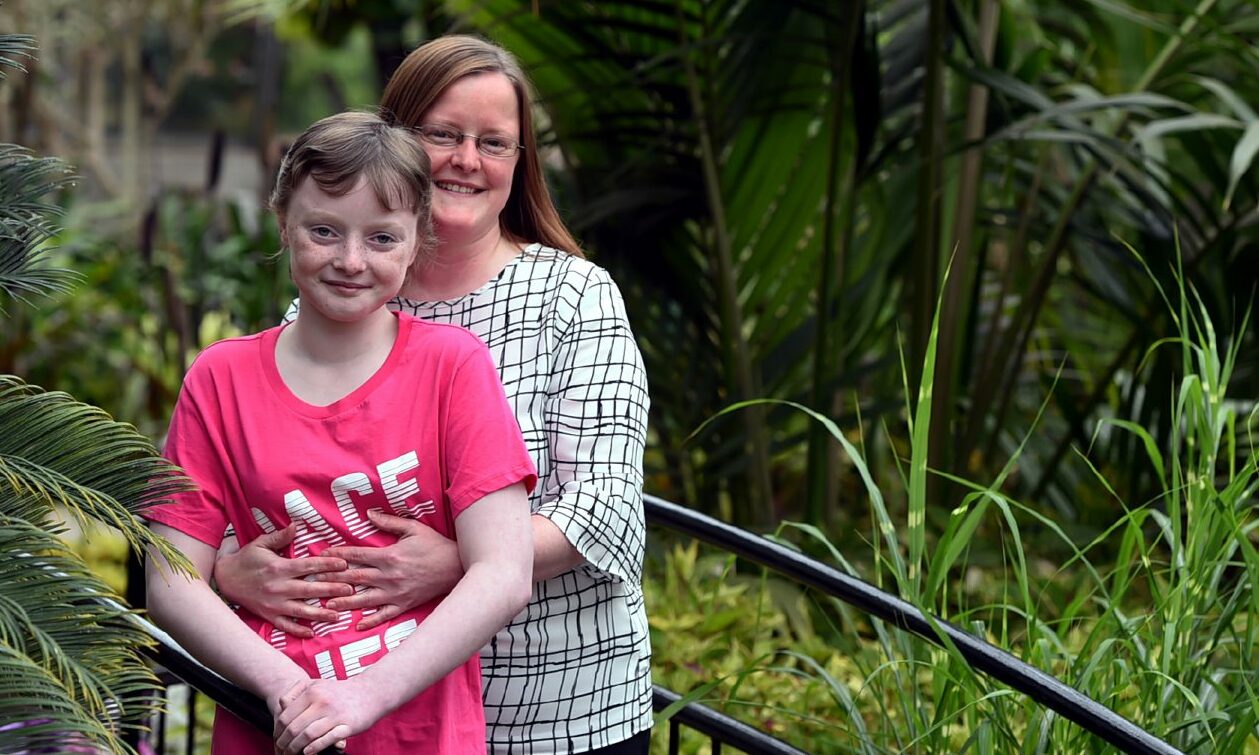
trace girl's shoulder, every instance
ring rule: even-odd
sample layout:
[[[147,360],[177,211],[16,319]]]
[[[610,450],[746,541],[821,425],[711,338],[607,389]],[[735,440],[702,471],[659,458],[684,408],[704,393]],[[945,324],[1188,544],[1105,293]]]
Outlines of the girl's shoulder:
[[[187,372],[190,376],[196,372],[213,371],[225,369],[237,369],[247,362],[252,363],[257,357],[259,344],[267,338],[274,336],[279,327],[252,334],[225,338],[215,342],[204,348],[194,359]]]

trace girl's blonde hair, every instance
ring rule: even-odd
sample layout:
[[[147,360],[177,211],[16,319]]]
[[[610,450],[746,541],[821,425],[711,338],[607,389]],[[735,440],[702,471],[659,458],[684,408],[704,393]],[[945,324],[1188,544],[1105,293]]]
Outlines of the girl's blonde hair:
[[[286,212],[292,195],[307,177],[315,181],[322,191],[333,196],[342,196],[350,192],[363,176],[382,206],[391,210],[405,208],[415,213],[419,220],[417,258],[434,246],[431,213],[432,191],[428,156],[407,129],[390,125],[374,113],[346,112],[324,118],[311,125],[289,147],[281,163],[268,206],[281,218]]]

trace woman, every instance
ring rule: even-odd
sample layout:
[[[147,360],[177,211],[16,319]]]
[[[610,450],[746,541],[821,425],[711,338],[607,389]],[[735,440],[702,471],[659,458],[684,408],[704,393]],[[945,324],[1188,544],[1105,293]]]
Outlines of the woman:
[[[487,343],[540,477],[531,499],[534,552],[534,599],[481,652],[489,750],[502,753],[646,753],[651,722],[650,647],[640,584],[645,536],[641,501],[642,463],[648,405],[645,377],[618,289],[605,271],[584,260],[546,190],[537,149],[528,83],[517,62],[505,51],[481,39],[454,35],[429,42],[409,55],[387,85],[380,107],[383,116],[412,129],[431,159],[434,187],[433,214],[438,246],[391,306],[426,320],[459,324]],[[282,532],[219,559],[214,576],[225,595],[292,632],[345,608],[380,608],[364,626],[448,591],[460,572],[451,543],[422,525],[377,515],[375,525],[400,536],[397,545],[369,552],[352,548],[330,549],[327,558],[288,563],[267,549],[283,549],[292,533]]]
[[[449,595],[365,627],[357,610],[347,608],[303,637],[292,637],[249,613],[233,614],[202,578],[173,575],[150,559],[147,583],[149,608],[155,620],[205,663],[265,699],[276,718],[274,741],[230,716],[216,716],[213,745],[215,753],[313,753],[347,738],[351,752],[390,755],[419,752],[470,755],[486,752],[477,651],[529,598],[532,560],[526,491],[535,483],[534,469],[484,344],[461,328],[425,322],[384,306],[396,296],[430,234],[428,158],[407,132],[367,113],[345,113],[318,121],[296,140],[281,165],[272,199],[294,282],[305,305],[294,322],[258,334],[219,341],[203,351],[187,372],[163,452],[186,470],[198,487],[146,512],[154,527],[188,557],[200,575],[209,575],[228,523],[247,541],[286,525],[299,532],[290,554],[298,561],[345,543],[367,553],[396,541],[369,521],[368,512],[384,509],[430,525],[455,539],[466,572]]]

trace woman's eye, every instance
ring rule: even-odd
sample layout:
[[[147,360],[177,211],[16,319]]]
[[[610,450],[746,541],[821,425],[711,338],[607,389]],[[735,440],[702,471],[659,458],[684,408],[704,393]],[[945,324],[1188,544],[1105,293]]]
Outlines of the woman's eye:
[[[311,235],[317,238],[329,238],[334,235],[332,229],[324,226],[316,226],[311,228]]]
[[[398,241],[394,236],[384,233],[380,233],[371,237],[374,243],[384,246],[394,244]]]
[[[447,127],[435,125],[424,126],[421,133],[426,137],[432,140],[445,143],[454,143],[458,138],[458,133],[454,130]]]

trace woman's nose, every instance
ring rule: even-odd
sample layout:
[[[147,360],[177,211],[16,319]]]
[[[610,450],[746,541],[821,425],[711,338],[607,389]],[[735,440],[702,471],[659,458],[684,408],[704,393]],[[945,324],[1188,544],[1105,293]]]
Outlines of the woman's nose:
[[[454,146],[454,152],[451,159],[451,163],[457,167],[466,170],[474,170],[479,164],[479,152],[477,151],[476,138],[465,136],[459,143]]]

